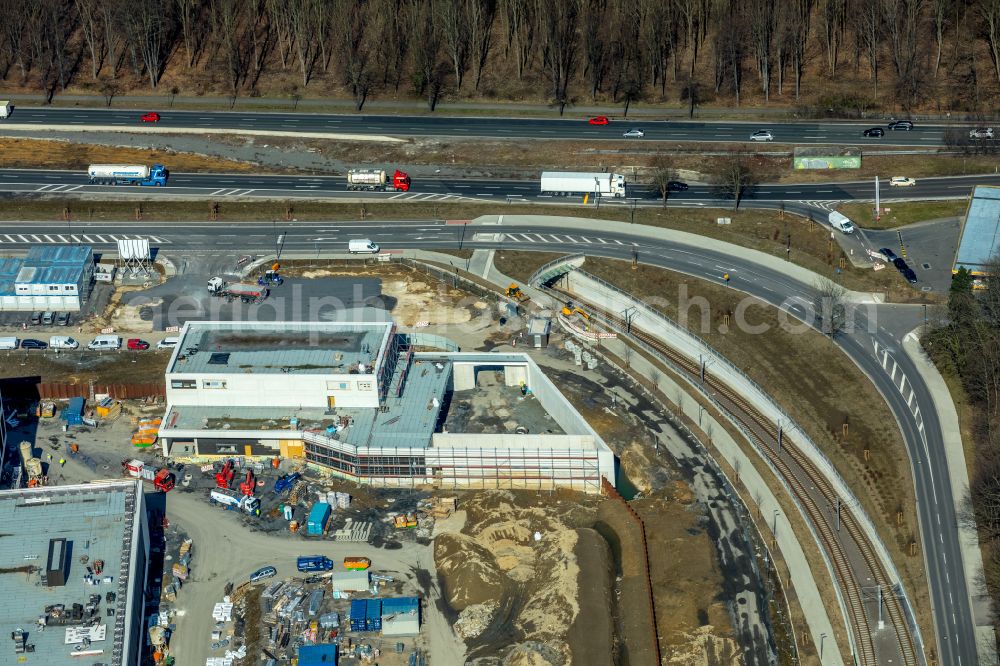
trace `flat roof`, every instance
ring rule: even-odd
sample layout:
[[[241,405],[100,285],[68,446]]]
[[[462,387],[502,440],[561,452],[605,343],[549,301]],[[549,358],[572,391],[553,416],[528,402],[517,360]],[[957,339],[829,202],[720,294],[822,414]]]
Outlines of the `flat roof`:
[[[973,196],[967,211],[953,269],[956,271],[963,267],[974,273],[983,273],[985,265],[1000,252],[1000,187],[979,185],[974,188]]]
[[[186,323],[168,370],[168,374],[224,374],[228,373],[289,374],[354,374],[364,365],[367,375],[371,373],[383,348],[387,343],[393,326],[391,322],[365,323],[337,322],[192,322]]]
[[[119,578],[121,569],[131,573],[131,540],[138,509],[137,486],[133,480],[111,483],[0,491],[0,570],[5,575],[0,575],[0,633],[7,642],[12,632],[19,628],[28,633],[27,642],[35,645],[35,653],[28,656],[27,663],[43,663],[47,666],[81,665],[81,657],[69,656],[80,640],[67,643],[67,627],[81,628],[82,624],[70,625],[51,624],[39,632],[37,621],[48,605],[64,604],[68,610],[75,604],[87,605],[91,595],[101,595],[97,619],[105,628],[105,639],[92,639],[91,650],[103,650],[102,654],[83,659],[85,663],[100,662],[121,666],[121,657],[113,658],[115,645],[121,647],[125,632],[131,625],[130,618],[117,630],[114,617],[108,616],[107,609],[114,607],[119,616],[125,613],[132,585],[144,585],[145,581]],[[52,539],[65,539],[66,568],[65,585],[45,587],[40,583],[48,562],[50,543]],[[104,575],[112,578],[111,582],[94,585],[86,583],[87,568],[97,560],[104,560]],[[0,665],[20,663],[11,641],[0,651]],[[105,599],[108,592],[116,593],[116,600],[109,604]],[[80,563],[85,556],[87,564]]]
[[[0,296],[6,295],[10,296],[15,294],[15,279],[23,264],[23,260],[19,258],[0,258]]]
[[[30,248],[24,262],[29,265],[52,264],[79,264],[92,260],[92,247],[88,245],[37,245]]]
[[[280,430],[309,430],[325,432],[328,426],[337,426],[341,417],[349,417],[353,424],[335,435],[336,439],[352,446],[376,448],[428,448],[444,403],[453,367],[446,361],[413,360],[407,372],[402,392],[398,392],[399,381],[404,371],[404,355],[400,355],[383,408],[336,408],[331,411],[319,409],[298,409],[285,407],[227,406],[223,407],[170,405],[161,428],[161,436],[171,436],[171,430],[232,431],[275,431],[275,438],[280,438]]]

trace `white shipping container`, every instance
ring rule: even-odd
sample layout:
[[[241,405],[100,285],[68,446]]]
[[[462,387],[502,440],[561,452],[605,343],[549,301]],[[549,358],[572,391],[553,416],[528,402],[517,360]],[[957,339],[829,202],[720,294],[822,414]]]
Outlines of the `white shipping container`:
[[[354,185],[384,185],[387,181],[386,171],[378,169],[353,169],[348,171],[348,183]]]

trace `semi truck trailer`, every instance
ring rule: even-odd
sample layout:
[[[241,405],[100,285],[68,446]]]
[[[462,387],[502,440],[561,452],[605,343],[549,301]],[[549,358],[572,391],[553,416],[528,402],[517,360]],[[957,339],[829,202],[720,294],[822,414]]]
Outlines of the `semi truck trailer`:
[[[388,173],[381,169],[353,169],[348,171],[347,178],[348,190],[386,191],[388,189],[405,192],[410,189],[411,180],[408,174],[397,169],[390,178]]]
[[[168,178],[168,171],[163,165],[155,164],[151,167],[143,165],[105,164],[95,164],[88,167],[88,174],[90,182],[94,184],[151,186],[165,186]]]
[[[544,195],[574,196],[593,195],[605,197],[624,198],[626,194],[626,184],[625,177],[619,174],[598,172],[542,172],[540,186],[540,193]]]

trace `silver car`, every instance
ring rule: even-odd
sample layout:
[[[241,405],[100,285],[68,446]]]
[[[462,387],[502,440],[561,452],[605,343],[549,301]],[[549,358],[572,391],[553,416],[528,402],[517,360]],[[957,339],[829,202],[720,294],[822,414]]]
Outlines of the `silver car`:
[[[770,130],[762,130],[753,133],[750,137],[750,141],[774,141],[774,136]]]
[[[994,132],[992,127],[986,127],[984,128],[978,128],[971,130],[969,134],[970,138],[977,139],[994,139]]]
[[[640,129],[634,128],[623,133],[623,138],[644,138],[644,131]]]

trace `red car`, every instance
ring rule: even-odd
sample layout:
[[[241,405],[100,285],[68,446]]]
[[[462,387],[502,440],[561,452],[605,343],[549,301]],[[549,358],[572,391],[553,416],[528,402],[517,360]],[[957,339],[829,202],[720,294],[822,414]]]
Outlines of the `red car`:
[[[599,116],[588,119],[589,125],[608,125],[610,121],[608,117],[604,116]]]
[[[159,122],[160,118],[159,114],[155,112],[151,112],[145,114],[141,116],[140,121],[144,123],[150,122],[154,123]]]
[[[149,343],[143,340],[136,338],[128,339],[127,344],[127,349],[132,350],[145,350],[149,349],[150,345]]]

